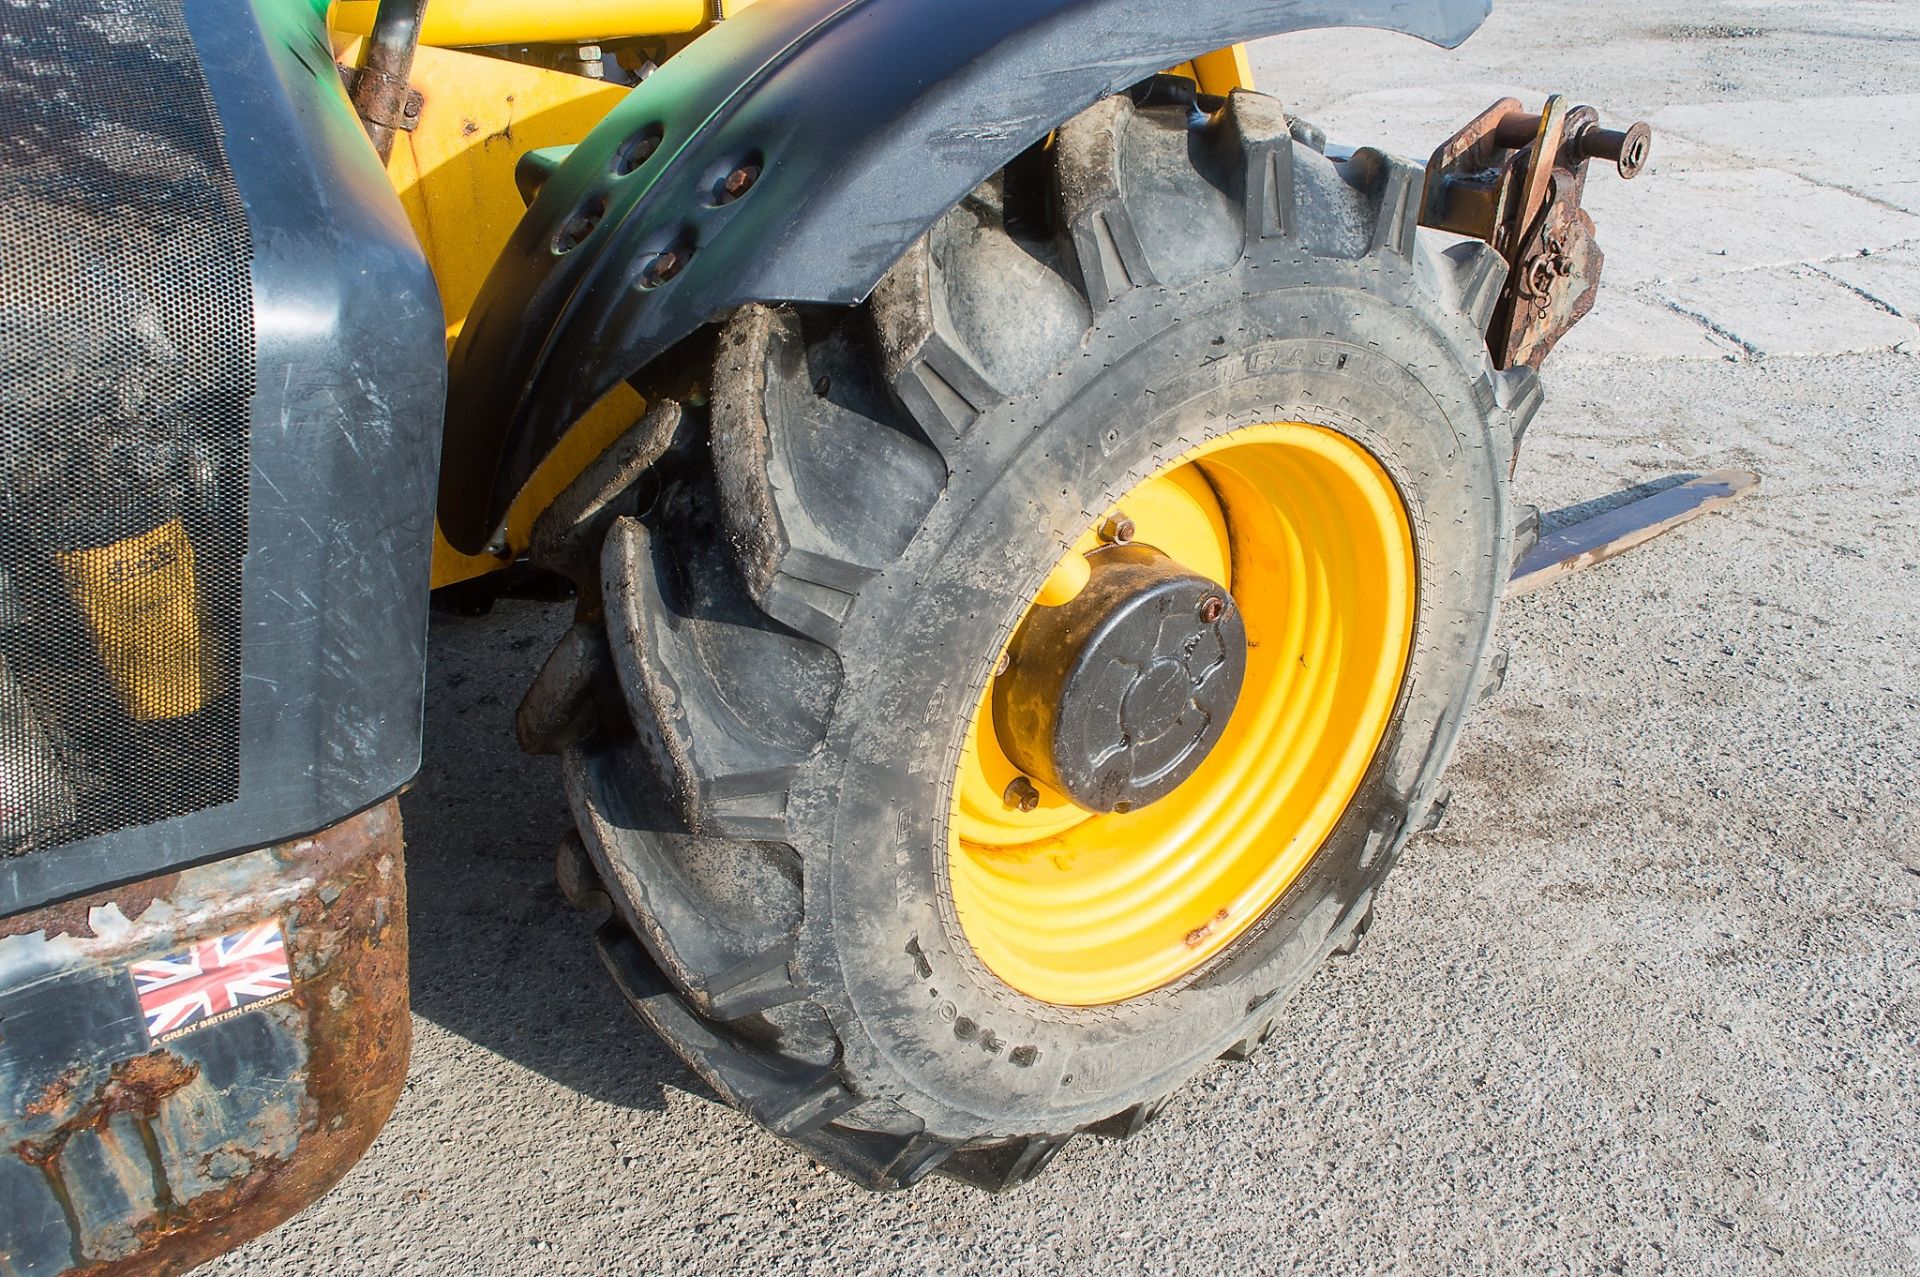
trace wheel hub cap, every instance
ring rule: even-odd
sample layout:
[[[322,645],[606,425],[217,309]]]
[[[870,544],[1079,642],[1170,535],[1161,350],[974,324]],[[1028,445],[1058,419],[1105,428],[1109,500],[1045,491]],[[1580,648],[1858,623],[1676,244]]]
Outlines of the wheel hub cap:
[[[1170,794],[1199,767],[1225,730],[1241,689],[1246,667],[1246,630],[1226,588],[1145,546],[1112,546],[1092,554],[1090,578],[1078,594],[1063,606],[1033,609],[1012,643],[1008,673],[995,684],[994,719],[1001,741],[1015,763],[1090,812],[1128,812]]]

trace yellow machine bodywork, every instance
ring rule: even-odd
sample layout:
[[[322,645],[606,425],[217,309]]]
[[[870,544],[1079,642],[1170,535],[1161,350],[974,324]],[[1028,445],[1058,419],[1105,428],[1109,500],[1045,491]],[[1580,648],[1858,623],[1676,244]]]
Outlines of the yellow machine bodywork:
[[[527,151],[575,143],[627,94],[626,88],[581,76],[470,52],[423,46],[416,51],[412,81],[423,97],[417,129],[398,135],[386,168],[434,271],[442,295],[448,346],[454,341],[498,254],[505,246],[525,207],[514,178],[515,166]],[[505,568],[525,549],[536,516],[641,413],[641,397],[622,387],[576,425],[523,491],[508,514],[506,545],[501,555],[463,555],[436,532],[431,585],[436,589]],[[336,52],[350,66],[357,57],[359,41],[354,38]]]
[[[517,163],[529,151],[576,143],[632,90],[622,86],[459,47],[573,44],[656,39],[675,48],[752,0],[580,0],[560,5],[538,0],[431,0],[410,77],[422,100],[416,128],[398,134],[386,168],[440,285],[450,346],[525,207],[514,176]],[[431,584],[437,589],[504,569],[524,551],[539,513],[639,416],[645,403],[622,385],[576,423],[518,496],[507,516],[504,541],[492,554],[461,555],[437,531]],[[1234,45],[1173,68],[1213,95],[1253,86],[1245,48]],[[336,58],[345,66],[359,65],[361,38],[370,30],[377,0],[337,0],[330,12]]]
[[[702,29],[719,15],[712,0],[433,0],[426,11],[420,35],[424,45],[447,47],[541,43],[590,43],[603,40],[692,33]],[[379,0],[337,0],[328,18],[334,31],[357,36],[370,33]],[[740,0],[728,0],[724,13],[744,7]]]

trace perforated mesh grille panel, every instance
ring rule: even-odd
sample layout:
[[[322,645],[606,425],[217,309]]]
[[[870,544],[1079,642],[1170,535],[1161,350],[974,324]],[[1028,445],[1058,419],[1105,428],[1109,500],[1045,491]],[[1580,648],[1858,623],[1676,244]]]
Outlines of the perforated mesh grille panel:
[[[12,856],[229,802],[238,796],[241,567],[247,536],[248,416],[255,366],[250,279],[251,235],[179,0],[64,0],[58,5],[0,4],[0,855]]]

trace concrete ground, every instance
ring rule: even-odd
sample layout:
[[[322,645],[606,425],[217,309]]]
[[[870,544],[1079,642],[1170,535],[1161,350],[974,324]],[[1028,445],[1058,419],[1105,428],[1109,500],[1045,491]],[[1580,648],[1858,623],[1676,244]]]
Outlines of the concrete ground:
[[[1659,129],[1653,171],[1631,186],[1596,173],[1590,195],[1609,260],[1605,300],[1556,360],[1518,479],[1522,497],[1553,510],[1673,471],[1743,465],[1766,476],[1761,496],[1506,610],[1512,676],[1466,733],[1449,824],[1411,847],[1366,947],[1313,980],[1253,1063],[1211,1068],[1134,1142],[1076,1144],[1041,1183],[997,1199],[940,1180],[886,1199],[848,1187],[720,1105],[623,1010],[550,881],[550,852],[567,821],[553,766],[513,751],[509,714],[563,612],[510,603],[482,622],[436,622],[427,768],[409,799],[417,1054],[406,1097],[370,1156],[334,1193],[288,1226],[208,1267],[210,1273],[1058,1273],[1131,1272],[1920,1273],[1920,444],[1920,11],[1908,2],[1503,3],[1480,35],[1453,54],[1385,35],[1317,32],[1260,46],[1262,82],[1339,140],[1381,142],[1416,157],[1499,93],[1558,90]]]

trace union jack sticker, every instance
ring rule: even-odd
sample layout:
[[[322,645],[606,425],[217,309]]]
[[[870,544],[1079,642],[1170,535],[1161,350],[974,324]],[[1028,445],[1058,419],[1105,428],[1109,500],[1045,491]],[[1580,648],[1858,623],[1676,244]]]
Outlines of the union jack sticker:
[[[232,934],[194,944],[186,951],[133,963],[129,966],[150,1041],[158,1044],[286,998],[293,989],[281,920],[274,919]]]

